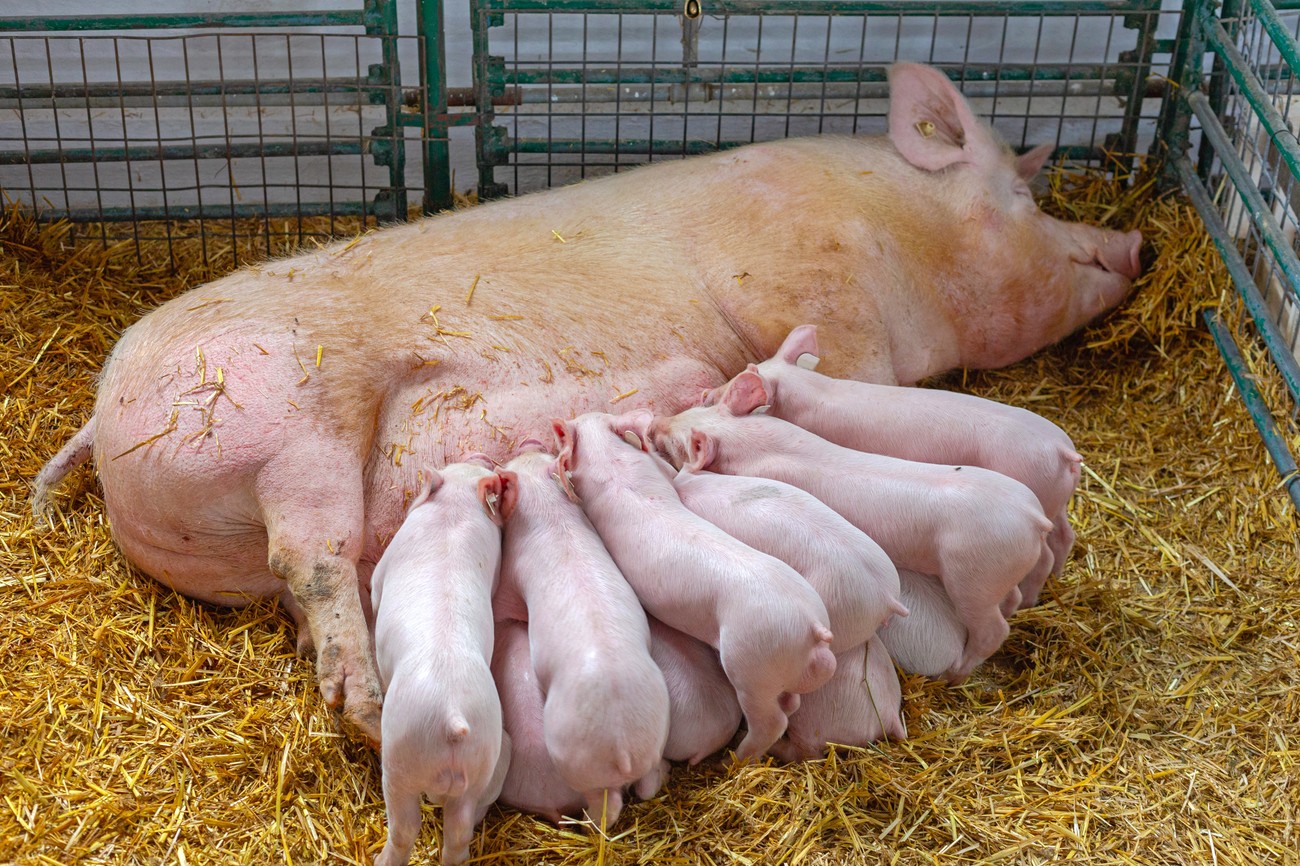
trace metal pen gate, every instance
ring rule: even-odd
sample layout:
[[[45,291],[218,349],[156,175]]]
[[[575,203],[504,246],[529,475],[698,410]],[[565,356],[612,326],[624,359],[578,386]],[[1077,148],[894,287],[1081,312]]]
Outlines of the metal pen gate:
[[[1053,142],[1058,160],[1127,176],[1148,152],[1163,161],[1167,185],[1181,184],[1207,221],[1239,290],[1257,338],[1294,402],[1273,412],[1262,403],[1233,340],[1215,316],[1208,322],[1298,507],[1300,492],[1292,450],[1300,377],[1296,364],[1300,263],[1295,256],[1299,103],[1292,109],[1300,2],[1113,0],[915,2],[895,0],[339,0],[323,12],[307,0],[286,0],[244,12],[204,11],[104,15],[0,17],[0,188],[10,204],[75,223],[78,240],[132,246],[139,257],[170,258],[179,243],[197,244],[214,271],[322,238],[449,207],[456,200],[457,167],[484,198],[570,182],[645,162],[790,135],[883,132],[887,102],[885,67],[898,58],[940,66],[1014,147]]]

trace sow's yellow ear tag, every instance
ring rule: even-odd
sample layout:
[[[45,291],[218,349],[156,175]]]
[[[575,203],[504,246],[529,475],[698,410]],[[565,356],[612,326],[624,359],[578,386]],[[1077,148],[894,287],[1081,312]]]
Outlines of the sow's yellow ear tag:
[[[936,129],[935,125],[932,121],[926,120],[922,120],[915,123],[914,127],[922,137],[928,139],[934,136]]]

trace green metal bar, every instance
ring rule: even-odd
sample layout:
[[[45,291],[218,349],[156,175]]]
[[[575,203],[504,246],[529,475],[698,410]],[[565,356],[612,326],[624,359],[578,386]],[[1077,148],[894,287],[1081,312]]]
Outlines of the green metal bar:
[[[405,167],[406,155],[402,121],[403,97],[401,87],[401,72],[397,39],[398,29],[396,0],[366,0],[368,18],[367,33],[381,37],[382,64],[378,69],[371,67],[372,79],[378,76],[384,85],[382,93],[386,114],[386,125],[373,131],[371,147],[377,164],[388,166],[389,186],[376,194],[375,207],[379,213],[386,208],[390,211],[381,215],[393,220],[407,220],[408,202],[405,184]]]
[[[476,112],[481,121],[475,128],[476,163],[478,170],[478,192],[481,200],[505,195],[506,187],[495,180],[495,168],[505,161],[507,149],[504,130],[494,124],[495,114],[494,97],[505,90],[497,74],[502,59],[490,54],[489,28],[503,24],[499,14],[488,11],[484,5],[484,0],[469,0],[472,43],[473,84]]]
[[[672,84],[698,83],[729,84],[848,83],[883,82],[887,80],[885,69],[853,67],[787,67],[772,70],[691,68],[643,67],[612,67],[514,69],[504,75],[505,82],[514,85],[543,84]],[[982,68],[971,66],[946,68],[938,63],[940,69],[956,82],[1004,81],[1103,80],[1114,77],[1114,69],[1106,66],[1058,67],[1007,66]]]
[[[701,140],[684,142],[680,139],[626,139],[612,140],[546,139],[518,138],[510,140],[510,151],[518,153],[541,154],[577,154],[586,153],[595,154],[692,155],[712,152],[747,145],[749,141],[724,141],[718,142]]]
[[[169,82],[108,83],[5,86],[0,86],[0,100],[16,100],[31,102],[61,99],[76,100],[129,97],[188,96],[259,96],[309,93],[349,94],[364,95],[382,92],[382,88],[359,85],[354,77],[294,82],[288,80]]]
[[[1264,200],[1255,180],[1237,156],[1230,140],[1210,106],[1206,94],[1197,92],[1188,96],[1188,102],[1202,126],[1202,133],[1219,156],[1221,163],[1246,205],[1246,209],[1293,291],[1300,285],[1300,261],[1290,243],[1282,234],[1269,205]]]
[[[1222,323],[1215,311],[1206,310],[1203,317],[1251,418],[1258,430],[1267,450],[1282,478],[1282,484],[1296,508],[1300,509],[1300,469],[1284,437],[1279,429],[1238,348],[1234,337]]]
[[[106,30],[216,28],[361,26],[366,22],[362,10],[331,10],[331,11],[215,13],[173,13],[89,16],[36,16],[0,17],[0,32],[72,32]]]
[[[424,184],[423,209],[426,214],[451,208],[453,202],[450,173],[450,156],[448,132],[448,103],[446,84],[444,23],[442,0],[420,0],[417,9],[417,25],[421,42],[421,76],[425,97],[421,113],[422,123]]]
[[[35,217],[44,222],[63,220],[75,222],[121,222],[159,220],[217,220],[226,221],[253,218],[292,218],[300,216],[384,216],[386,210],[366,201],[336,202],[321,202],[220,205],[181,205],[95,208],[47,209],[35,211]]]
[[[1191,146],[1190,126],[1191,111],[1182,95],[1200,87],[1201,65],[1204,52],[1203,38],[1196,24],[1195,7],[1206,0],[1184,0],[1183,11],[1179,19],[1178,29],[1174,42],[1166,95],[1157,124],[1157,133],[1151,147],[1150,158],[1160,166],[1160,186],[1162,190],[1177,187],[1178,180],[1172,166],[1175,158],[1183,155]]]
[[[1098,0],[1064,3],[1032,2],[1013,2],[1009,0],[968,0],[956,2],[917,2],[911,0],[758,0],[704,0],[702,7],[705,16],[734,15],[821,15],[879,13],[929,17],[940,15],[1041,15],[1120,14],[1157,8],[1159,4],[1147,0]],[[562,4],[554,0],[484,0],[479,5],[484,12],[553,12],[602,14],[669,13],[680,14],[683,6],[682,0],[563,0]]]
[[[1187,156],[1183,155],[1172,161],[1173,168],[1182,182],[1184,190],[1196,208],[1222,258],[1246,310],[1294,400],[1300,403],[1300,366],[1273,321],[1272,316],[1236,244],[1224,224],[1211,196]]]
[[[1292,71],[1300,68],[1300,49],[1295,38],[1277,15],[1272,5],[1264,0],[1248,0],[1258,19],[1272,40],[1280,55]]]
[[[1248,62],[1233,45],[1228,34],[1217,20],[1211,19],[1204,21],[1208,43],[1221,59],[1224,68],[1238,86],[1294,176],[1300,178],[1300,142],[1288,128],[1285,120],[1275,106],[1259,80],[1250,69]],[[1216,116],[1222,112],[1207,98],[1208,105]]]
[[[753,143],[748,140],[726,140],[718,142],[701,140],[684,142],[680,139],[605,139],[599,140],[518,138],[510,140],[510,151],[519,153],[540,154],[579,154],[584,153],[601,154],[686,155],[706,153],[744,146]],[[1099,161],[1108,155],[1104,148],[1080,146],[1069,146],[1055,149],[1052,159],[1074,161]]]
[[[1227,78],[1224,67],[1227,61],[1221,52],[1216,52],[1212,58],[1212,67],[1207,91],[1211,106],[1218,117],[1223,115],[1227,91]],[[1202,4],[1190,13],[1195,20],[1195,24],[1208,42],[1215,37],[1210,31],[1216,26],[1226,35],[1224,30],[1210,10]],[[1232,22],[1236,26],[1242,0],[1224,0],[1219,16]],[[1203,148],[1200,155],[1202,173],[1207,176],[1212,164],[1214,153],[1208,149]],[[1225,44],[1235,44],[1235,34],[1226,36]]]
[[[1134,48],[1119,55],[1121,63],[1131,64],[1115,72],[1116,80],[1115,89],[1124,101],[1124,116],[1117,142],[1112,145],[1117,154],[1131,155],[1124,160],[1131,169],[1136,153],[1144,99],[1155,46],[1155,31],[1158,18],[1158,10],[1150,10],[1145,13],[1135,13],[1124,16],[1124,26],[1137,31],[1136,43]],[[1111,148],[1112,142],[1106,141],[1106,145]]]
[[[447,141],[446,130],[453,127],[470,126],[478,124],[480,120],[479,115],[473,112],[451,113],[431,113],[426,116],[421,113],[404,112],[398,118],[399,124],[404,127],[431,128],[443,130],[441,141]],[[449,161],[435,160],[435,164],[441,163],[444,169],[442,173],[447,179],[449,192],[450,174]]]
[[[102,162],[156,161],[180,159],[238,159],[242,158],[350,155],[361,155],[368,151],[363,141],[309,141],[305,142],[280,142],[237,144],[184,145],[164,145],[150,144],[121,147],[70,148],[21,151],[0,150],[0,165],[48,164]]]

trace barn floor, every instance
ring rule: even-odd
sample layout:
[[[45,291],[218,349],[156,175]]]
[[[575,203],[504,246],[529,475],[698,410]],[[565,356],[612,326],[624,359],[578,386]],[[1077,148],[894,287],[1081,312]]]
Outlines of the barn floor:
[[[478,862],[497,864],[799,864],[886,863],[1300,864],[1300,545],[1297,520],[1197,312],[1231,290],[1214,251],[1188,205],[1057,178],[1053,207],[1144,232],[1159,255],[1131,305],[1108,320],[1010,370],[945,379],[941,384],[1033,408],[1071,433],[1087,464],[1071,513],[1080,539],[1062,580],[1048,585],[1043,605],[1015,616],[1009,642],[960,689],[912,676],[903,683],[909,740],[798,765],[677,767],[660,797],[630,807],[609,839],[575,825],[558,828],[494,807],[472,847]],[[127,246],[112,252],[68,243],[66,229],[35,227],[10,212],[0,220],[0,458],[3,462],[0,545],[0,863],[369,863],[385,836],[377,759],[347,736],[317,695],[310,664],[295,659],[291,622],[270,604],[237,611],[210,608],[173,594],[128,568],[110,541],[92,469],[75,471],[59,493],[61,523],[52,531],[34,531],[27,503],[29,480],[90,413],[95,373],[120,330],[145,310],[197,281],[202,271],[139,265]],[[436,862],[436,822],[428,819],[414,862]]]

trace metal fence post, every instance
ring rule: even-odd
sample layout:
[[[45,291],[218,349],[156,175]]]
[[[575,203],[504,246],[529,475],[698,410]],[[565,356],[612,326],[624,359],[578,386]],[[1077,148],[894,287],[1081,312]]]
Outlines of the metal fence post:
[[[366,0],[366,32],[380,36],[382,41],[382,64],[371,64],[369,71],[369,83],[377,89],[386,109],[386,124],[371,131],[370,151],[377,165],[388,167],[389,187],[376,194],[374,202],[375,216],[381,220],[405,220],[407,216],[407,194],[405,186],[405,145],[401,120],[402,100],[396,5],[396,0]]]
[[[1176,159],[1186,153],[1190,145],[1191,110],[1187,98],[1189,91],[1199,90],[1201,79],[1201,66],[1206,49],[1203,34],[1197,23],[1199,10],[1212,0],[1185,0],[1172,55],[1166,95],[1152,155],[1162,163],[1161,187],[1172,188],[1182,185],[1174,166]]]
[[[444,18],[442,0],[420,0],[417,9],[417,16],[420,45],[423,123],[422,132],[424,183],[423,209],[426,214],[450,208],[453,202],[450,173],[448,106],[446,75]]]

